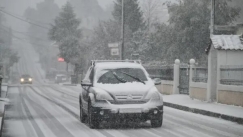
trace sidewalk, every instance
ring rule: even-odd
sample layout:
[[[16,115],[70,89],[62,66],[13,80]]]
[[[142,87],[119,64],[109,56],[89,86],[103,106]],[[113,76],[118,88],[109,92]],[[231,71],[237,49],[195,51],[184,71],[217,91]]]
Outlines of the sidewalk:
[[[209,116],[214,117],[220,118],[231,121],[236,122],[240,124],[243,124],[243,107],[237,106],[227,105],[216,103],[209,103],[202,101],[194,99],[192,99],[187,95],[175,94],[177,95],[163,95],[164,103],[164,105],[170,107],[182,110]]]
[[[65,82],[59,83],[59,85],[64,86],[78,86],[80,84],[72,84],[71,81],[67,81],[69,82]]]
[[[3,118],[4,120],[5,108],[5,104],[6,104],[10,101],[6,98],[7,96],[8,84],[6,83],[2,83],[2,88],[0,102],[0,136],[2,132]]]

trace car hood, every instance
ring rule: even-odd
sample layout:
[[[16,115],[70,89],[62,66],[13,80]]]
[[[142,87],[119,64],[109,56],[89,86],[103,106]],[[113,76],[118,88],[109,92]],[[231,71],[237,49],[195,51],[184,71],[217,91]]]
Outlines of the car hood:
[[[112,96],[121,95],[143,95],[149,91],[150,89],[154,87],[154,84],[151,82],[144,82],[147,84],[145,84],[138,82],[130,82],[132,83],[128,83],[112,84],[96,84],[95,87],[100,89],[104,90],[110,94],[114,95]]]

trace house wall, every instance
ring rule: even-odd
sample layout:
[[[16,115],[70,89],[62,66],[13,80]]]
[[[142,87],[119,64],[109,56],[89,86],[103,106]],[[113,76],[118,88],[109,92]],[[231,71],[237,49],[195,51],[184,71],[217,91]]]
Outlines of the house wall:
[[[169,95],[173,94],[173,81],[168,81],[162,80],[161,84],[160,85],[156,85],[156,86],[160,93],[164,94]]]
[[[204,101],[206,100],[207,94],[207,83],[191,82],[190,85],[189,89],[190,88],[189,92],[190,90],[190,98],[197,99]]]
[[[225,85],[220,84],[220,66],[223,65],[243,65],[243,52],[239,50],[238,51],[234,50],[218,50],[217,55],[218,55],[217,68],[217,102],[225,104],[236,105],[243,106],[243,86],[239,86]]]
[[[218,66],[223,65],[243,65],[243,51],[237,50],[218,50]]]

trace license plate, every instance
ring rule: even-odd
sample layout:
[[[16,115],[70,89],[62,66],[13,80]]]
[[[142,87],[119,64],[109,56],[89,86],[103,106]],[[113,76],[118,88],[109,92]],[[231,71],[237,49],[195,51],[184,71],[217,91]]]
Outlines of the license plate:
[[[122,110],[121,108],[119,112],[122,113],[141,113],[141,109],[139,108],[123,108]]]

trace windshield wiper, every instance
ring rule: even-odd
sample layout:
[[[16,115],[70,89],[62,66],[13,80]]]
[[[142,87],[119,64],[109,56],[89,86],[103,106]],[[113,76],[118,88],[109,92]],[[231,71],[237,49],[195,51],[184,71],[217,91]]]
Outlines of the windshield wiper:
[[[119,77],[116,73],[111,71],[113,75],[114,75],[116,79],[123,83],[126,83],[127,81]]]
[[[139,78],[124,72],[120,72],[122,73],[128,76],[129,76],[134,79],[138,81],[139,82],[143,83],[145,86],[145,82],[143,81]]]

